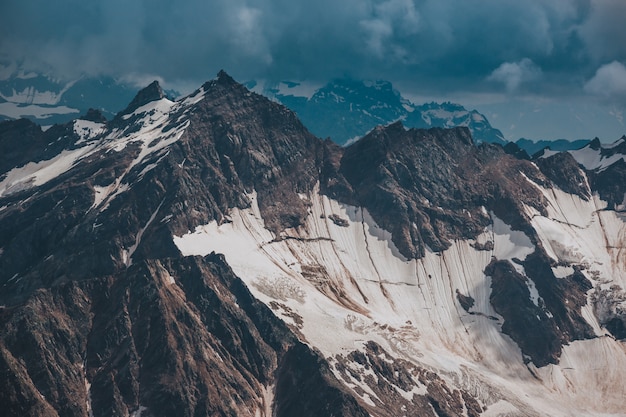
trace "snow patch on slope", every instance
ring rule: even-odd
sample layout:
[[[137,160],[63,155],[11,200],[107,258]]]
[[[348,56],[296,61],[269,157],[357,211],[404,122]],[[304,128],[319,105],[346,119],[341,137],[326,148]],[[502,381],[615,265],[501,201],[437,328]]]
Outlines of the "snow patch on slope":
[[[493,232],[494,251],[493,255],[500,260],[507,260],[512,261],[515,259],[523,260],[536,250],[530,239],[527,235],[520,231],[512,230],[510,226],[505,223],[494,214],[490,213],[493,225],[488,227]],[[514,265],[519,266],[514,261]]]
[[[622,160],[626,161],[626,155],[617,153],[612,155],[606,156],[602,154],[600,149],[593,149],[589,146],[587,146],[578,150],[572,150],[568,151],[578,163],[588,170],[597,170],[602,171],[618,161]],[[603,146],[604,149],[612,148],[620,144],[618,143],[613,146]]]
[[[96,152],[121,151],[131,143],[140,143],[140,152],[121,175],[108,186],[94,186],[94,202],[91,208],[96,208],[102,205],[106,208],[111,200],[118,194],[127,190],[130,185],[124,182],[126,175],[136,166],[140,165],[148,156],[163,150],[180,139],[190,121],[181,120],[177,127],[166,132],[164,130],[170,120],[169,114],[196,101],[196,97],[178,103],[163,99],[151,102],[139,108],[129,116],[141,116],[134,123],[140,128],[129,133],[116,129],[107,132],[107,125],[79,119],[74,121],[73,128],[79,139],[74,145],[80,147],[70,150],[65,150],[50,160],[42,161],[15,168],[8,172],[0,183],[0,197],[44,184],[73,168],[77,163]],[[157,165],[143,167],[139,177],[141,177]]]
[[[65,93],[77,82],[73,81],[66,84],[61,91],[57,92],[51,91],[39,91],[33,86],[28,87],[21,91],[16,91],[14,88],[11,95],[5,95],[0,92],[0,97],[9,102],[18,104],[49,105],[57,105]]]
[[[21,167],[15,168],[8,172],[4,178],[0,183],[0,197],[8,195],[33,187],[42,185],[68,171],[81,159],[91,154],[96,146],[91,145],[76,149],[63,151],[52,159],[38,162],[31,162]]]
[[[103,123],[99,123],[86,120],[78,119],[73,122],[73,129],[76,134],[80,138],[75,144],[78,145],[88,141],[102,134],[106,131],[106,125]]]

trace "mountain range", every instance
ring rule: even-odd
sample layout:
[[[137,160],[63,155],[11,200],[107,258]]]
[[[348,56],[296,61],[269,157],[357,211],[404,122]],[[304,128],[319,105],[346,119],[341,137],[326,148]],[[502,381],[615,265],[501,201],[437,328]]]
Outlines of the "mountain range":
[[[416,129],[399,120],[373,129],[345,147],[314,136],[288,107],[258,95],[222,72],[189,95],[172,102],[156,81],[139,92],[126,108],[109,119],[95,109],[72,121],[45,129],[28,119],[0,122],[0,232],[0,409],[9,416],[397,416],[620,416],[626,407],[626,251],[626,136],[609,145],[594,140],[578,150],[546,151],[531,158],[517,146],[475,141],[468,127]]]
[[[137,92],[137,88],[125,82],[109,77],[84,77],[72,80],[60,80],[40,73],[27,73],[23,71],[16,71],[0,80],[0,120],[27,118],[43,126],[49,126],[66,123],[84,114],[91,108],[97,109],[106,117],[111,118],[131,101]],[[168,95],[175,96],[176,92],[168,91]]]
[[[320,137],[328,137],[340,144],[346,144],[361,137],[378,125],[386,125],[396,121],[402,121],[405,126],[419,128],[441,127],[448,128],[460,126],[468,127],[477,143],[485,142],[505,144],[506,140],[500,131],[492,127],[486,117],[474,110],[467,111],[462,105],[448,102],[417,105],[405,98],[387,81],[380,81],[369,82],[344,78],[334,80],[319,88],[307,86],[297,82],[282,82],[277,85],[252,82],[245,84],[250,88],[283,104],[294,111],[311,132]]]
[[[302,82],[283,81],[278,83],[249,81],[246,86],[256,92],[283,104],[295,112],[309,130],[320,137],[328,137],[340,144],[345,144],[360,138],[376,126],[389,124],[401,120],[405,126],[419,128],[464,126],[469,128],[475,141],[505,144],[507,140],[500,130],[493,127],[484,115],[475,110],[467,110],[462,105],[449,102],[437,103],[433,102],[417,105],[405,98],[387,81],[366,81],[343,78],[334,80],[320,87]],[[39,73],[28,73],[18,70],[0,80],[0,120],[27,118],[47,128],[55,124],[65,124],[92,109],[98,109],[106,118],[111,118],[133,98],[138,89],[128,83],[108,77],[84,77],[69,81],[62,81]],[[538,140],[519,139],[515,142],[530,155],[548,147],[554,150],[568,150],[583,147],[590,140]],[[171,99],[181,95],[176,90],[168,90],[165,94]]]

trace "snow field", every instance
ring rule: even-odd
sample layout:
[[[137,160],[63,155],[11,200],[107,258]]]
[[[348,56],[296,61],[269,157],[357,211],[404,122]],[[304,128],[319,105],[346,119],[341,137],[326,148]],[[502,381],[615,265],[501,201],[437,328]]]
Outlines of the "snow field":
[[[103,123],[99,123],[80,119],[76,119],[73,123],[73,127],[74,133],[81,138],[76,142],[76,145],[81,144],[90,140],[105,132],[106,132],[106,125]]]
[[[606,157],[601,155],[600,150],[595,150],[587,146],[581,149],[568,151],[580,165],[584,166],[586,170],[597,170],[602,171],[620,160],[626,160],[626,155],[620,154],[616,154]],[[606,148],[608,147],[604,146],[602,147]]]
[[[622,160],[626,161],[626,155],[617,153],[609,156],[604,156],[601,154],[601,150],[612,149],[620,145],[624,142],[624,139],[620,139],[610,144],[601,144],[601,149],[593,149],[588,145],[580,149],[566,151],[571,154],[578,164],[582,165],[586,170],[591,171],[595,170],[602,171],[618,161]],[[546,149],[541,157],[542,158],[547,158],[561,152]]]
[[[535,410],[555,416],[569,415],[571,395],[587,389],[586,398],[594,403],[587,415],[596,415],[593,406],[614,412],[609,402],[603,403],[608,384],[599,384],[597,390],[584,382],[585,378],[603,379],[598,370],[584,366],[583,359],[571,353],[566,364],[576,365],[580,371],[563,392],[555,389],[561,383],[549,376],[569,372],[563,364],[541,369],[541,380],[536,379],[523,363],[521,352],[514,342],[500,331],[502,321],[490,305],[490,279],[482,272],[492,259],[523,259],[535,249],[527,235],[512,229],[492,214],[493,224],[477,240],[482,243],[490,240],[495,243],[493,251],[478,251],[471,246],[472,241],[457,241],[443,253],[428,252],[423,259],[408,261],[400,255],[388,232],[378,227],[366,210],[342,204],[320,195],[316,189],[310,196],[301,196],[311,203],[310,213],[303,227],[288,230],[278,238],[265,229],[254,194],[249,195],[253,206],[246,210],[232,209],[231,222],[222,225],[212,222],[182,236],[174,236],[174,242],[184,255],[205,255],[213,251],[223,253],[237,275],[243,279],[257,298],[268,304],[278,299],[303,318],[301,333],[328,358],[360,348],[369,340],[377,342],[393,355],[436,370],[457,385],[469,390],[478,390],[478,383],[496,388],[483,398],[484,404],[500,409]],[[583,225],[595,224],[587,218],[594,210],[557,190],[551,201],[558,220],[535,217],[534,221],[547,242],[562,241],[565,225],[560,222],[564,215]],[[608,338],[574,343],[565,352],[578,352],[579,346],[600,351],[602,346],[608,346],[620,361],[626,359],[620,344]],[[456,289],[474,298],[473,314],[465,313],[456,299]],[[347,227],[337,226],[329,217],[332,213],[349,222]],[[592,308],[582,313],[600,330]],[[537,303],[538,294],[530,282],[529,287]],[[625,378],[616,374],[611,383]],[[362,382],[360,386],[368,394],[368,386]],[[577,207],[573,217],[570,207]]]

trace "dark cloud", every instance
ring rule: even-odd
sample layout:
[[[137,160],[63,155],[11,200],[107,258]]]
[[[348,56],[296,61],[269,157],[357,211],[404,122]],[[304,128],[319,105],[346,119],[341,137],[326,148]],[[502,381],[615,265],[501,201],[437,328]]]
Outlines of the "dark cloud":
[[[298,2],[283,0],[217,0],[145,1],[10,0],[0,3],[0,58],[5,61],[18,60],[28,69],[43,69],[70,78],[82,73],[144,78],[158,76],[170,82],[200,83],[224,68],[241,80],[257,78],[325,80],[345,75],[367,78],[383,78],[432,92],[463,90],[518,94],[543,92],[547,94],[589,94],[591,87],[584,88],[600,68],[612,62],[626,64],[626,33],[623,29],[626,3],[621,0],[561,0],[556,2],[499,0],[319,0],[315,2]]]

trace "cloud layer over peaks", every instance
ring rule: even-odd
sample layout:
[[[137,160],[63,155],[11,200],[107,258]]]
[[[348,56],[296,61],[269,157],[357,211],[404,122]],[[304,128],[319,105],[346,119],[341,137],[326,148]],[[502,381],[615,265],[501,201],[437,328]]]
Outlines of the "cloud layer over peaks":
[[[0,63],[18,62],[26,69],[45,70],[59,77],[71,78],[81,74],[98,74],[129,77],[159,76],[170,82],[201,83],[223,67],[239,80],[258,79],[326,80],[347,75],[361,78],[386,79],[416,88],[425,93],[466,91],[482,93],[568,95],[596,93],[598,83],[607,77],[605,67],[616,77],[610,65],[626,65],[626,33],[623,29],[626,3],[621,0],[561,0],[556,2],[499,0],[319,0],[315,2],[296,2],[285,0],[231,0],[131,1],[26,0],[1,2],[0,7]]]

